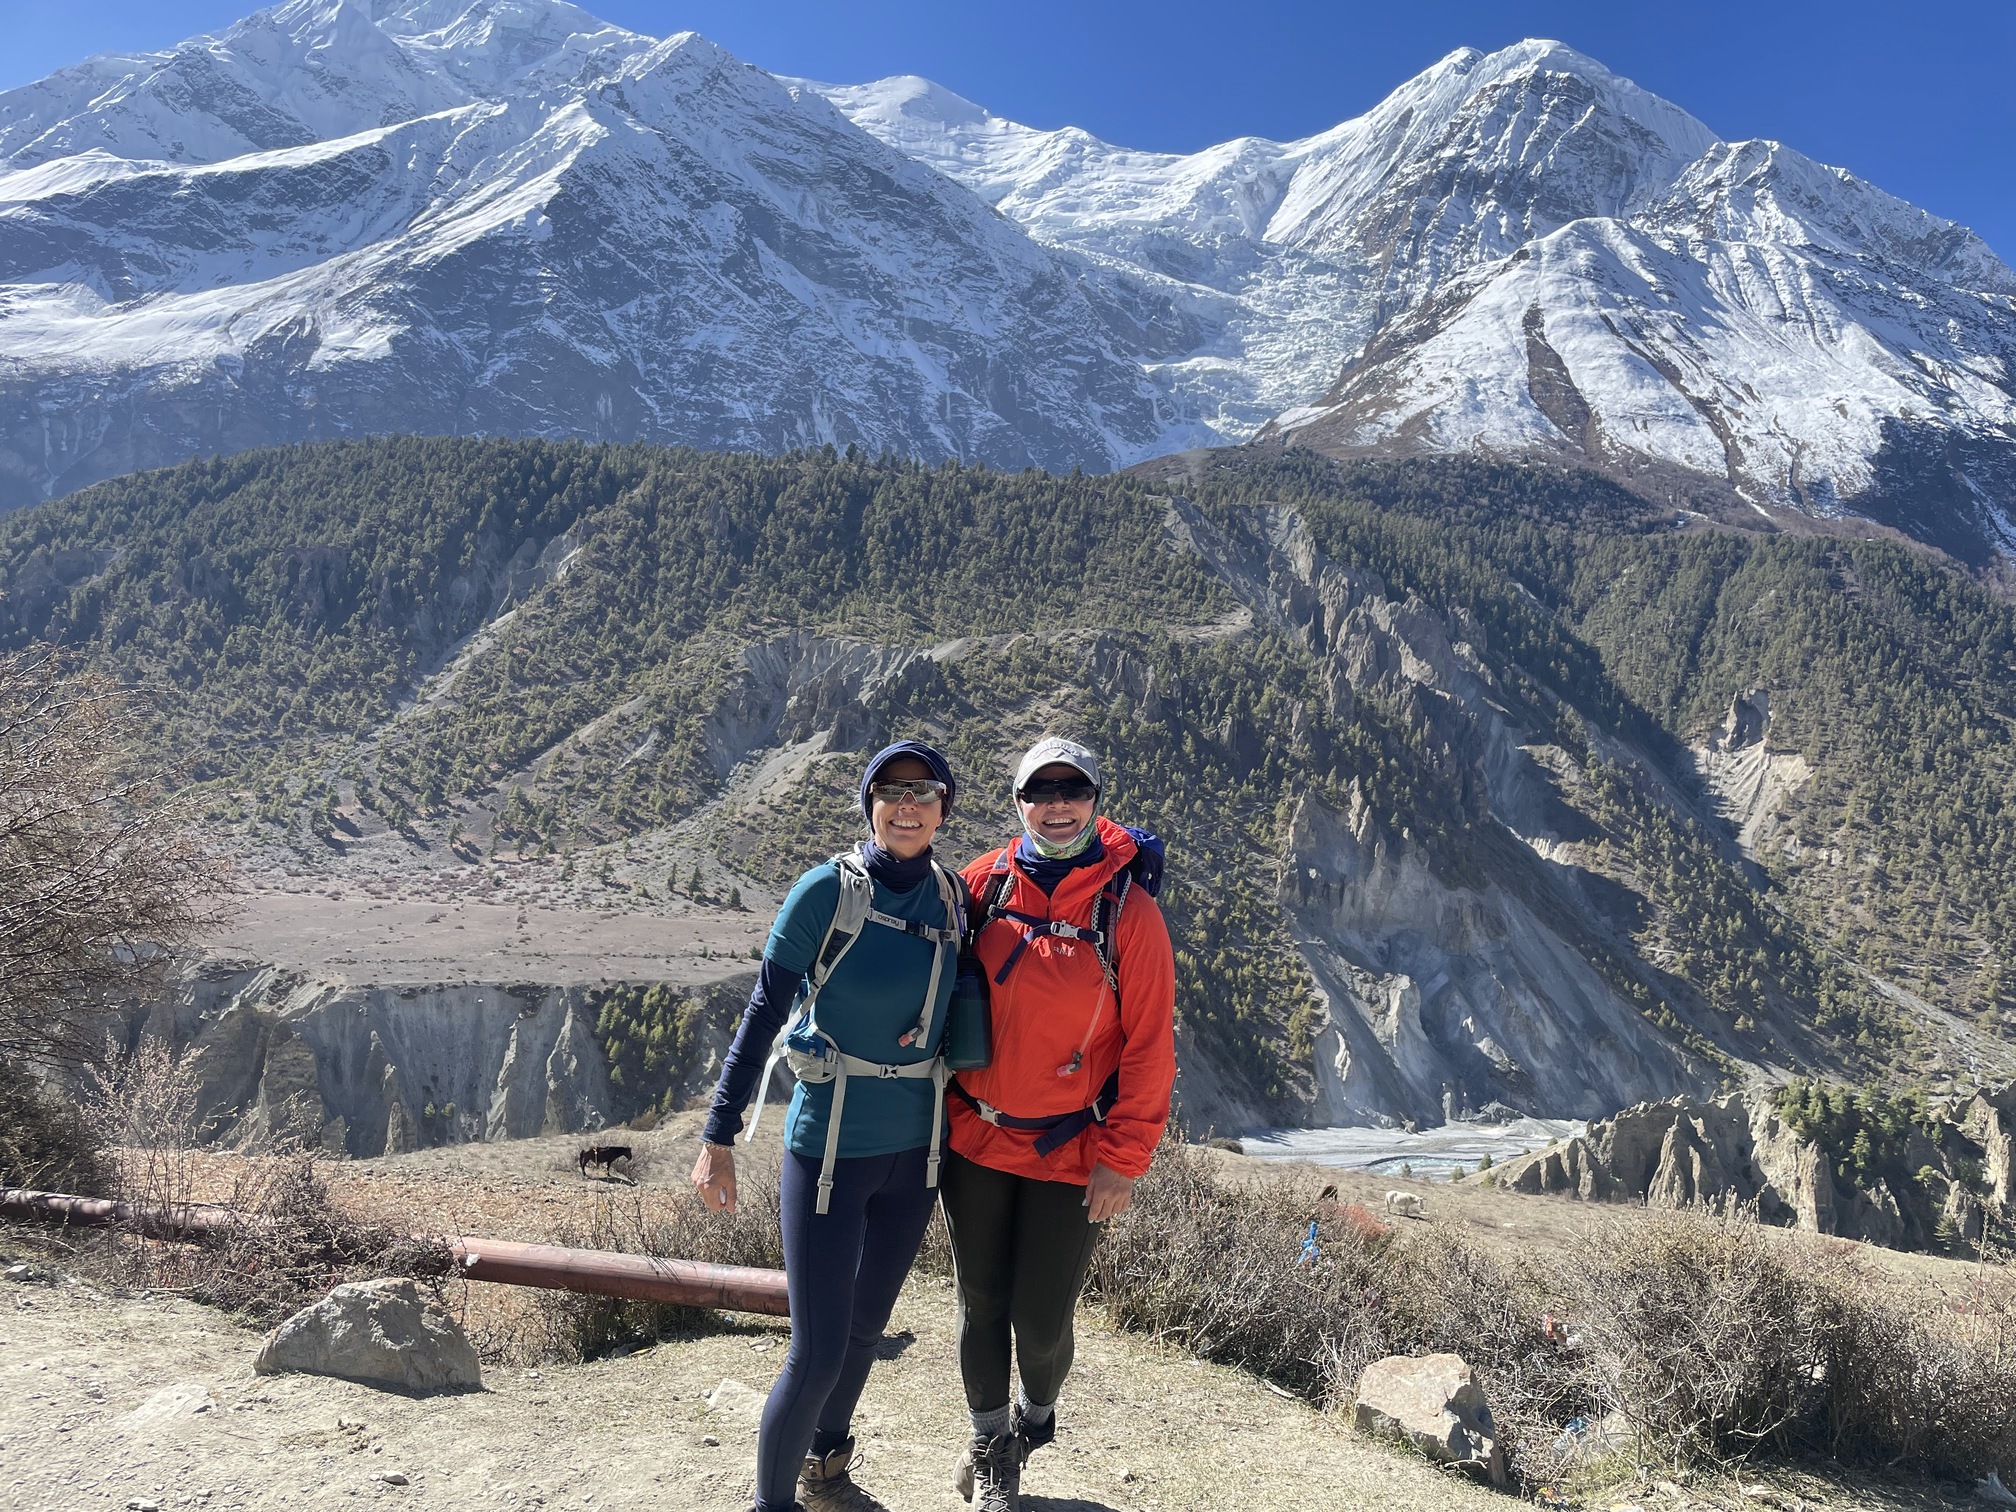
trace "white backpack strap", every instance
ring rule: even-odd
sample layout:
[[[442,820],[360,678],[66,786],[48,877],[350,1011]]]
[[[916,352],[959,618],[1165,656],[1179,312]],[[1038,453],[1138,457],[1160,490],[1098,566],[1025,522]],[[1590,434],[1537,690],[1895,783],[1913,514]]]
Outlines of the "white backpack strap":
[[[789,1031],[788,1023],[780,1029],[764,1068],[757,1092],[756,1101],[745,1136],[744,1143],[753,1144],[758,1124],[767,1101],[768,1090],[779,1062],[784,1058],[786,1051],[785,1041]]]
[[[834,912],[808,975],[810,990],[807,1007],[859,938],[872,913],[872,884],[859,857],[850,851],[831,858],[840,884]],[[843,938],[836,950],[833,944],[836,934]]]
[[[898,1041],[906,1045],[922,1045],[927,1042],[948,945],[956,953],[963,935],[956,885],[944,867],[933,861],[932,866],[942,908],[943,927],[935,930],[921,930],[912,924],[910,931],[930,940],[933,947],[932,966],[915,1028]]]
[[[934,1087],[933,1129],[927,1164],[927,1188],[937,1188],[939,1179],[946,1089],[950,1074],[942,1053],[931,1062]]]
[[[884,1079],[933,1079],[935,1091],[933,1155],[929,1184],[935,1185],[937,1143],[939,1136],[938,1121],[942,1119],[944,1071],[942,1058],[907,1064],[876,1063],[841,1052],[834,1044],[833,1051],[836,1064],[832,1081],[833,1089],[820,1174],[818,1180],[815,1213],[822,1215],[828,1213],[839,1144],[839,1134],[848,1080],[857,1076]]]
[[[870,884],[864,868],[855,853],[842,853],[831,858],[840,885],[835,908],[807,976],[805,994],[800,1012],[806,1026],[817,1033],[815,1010],[819,990],[859,937],[869,912]],[[760,1118],[767,1101],[769,1087],[779,1061],[786,1058],[791,1025],[788,1019],[777,1035],[758,1088],[756,1104],[745,1134],[745,1143],[753,1143]],[[827,958],[836,934],[842,937],[840,947]]]

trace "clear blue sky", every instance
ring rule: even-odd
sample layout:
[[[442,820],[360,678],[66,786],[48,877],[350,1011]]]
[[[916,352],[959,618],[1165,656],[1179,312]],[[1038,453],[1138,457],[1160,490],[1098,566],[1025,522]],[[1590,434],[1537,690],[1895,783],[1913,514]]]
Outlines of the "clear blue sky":
[[[598,0],[588,10],[650,35],[695,28],[748,61],[773,71],[851,83],[899,72],[923,74],[1002,114],[1043,128],[1073,123],[1126,146],[1187,151],[1243,133],[1285,138],[1308,134],[1362,111],[1404,79],[1461,44],[1489,50],[1526,36],[1558,37],[1689,110],[1725,138],[1773,136],[1931,210],[1974,226],[2006,260],[2016,261],[2016,0],[1698,0],[1681,4],[1626,0],[1249,0],[1204,5],[1193,0],[856,0]],[[160,48],[197,32],[220,29],[255,7],[244,0],[0,0],[0,88],[14,87],[99,50]]]

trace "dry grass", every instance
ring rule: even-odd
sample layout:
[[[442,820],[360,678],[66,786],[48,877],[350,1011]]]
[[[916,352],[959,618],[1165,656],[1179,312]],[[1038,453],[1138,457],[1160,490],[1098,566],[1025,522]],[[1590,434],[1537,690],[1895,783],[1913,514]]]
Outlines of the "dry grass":
[[[1099,1252],[1096,1288],[1117,1323],[1165,1338],[1212,1360],[1242,1366],[1333,1410],[1347,1406],[1362,1366],[1388,1353],[1458,1352],[1478,1370],[1515,1470],[1529,1486],[1564,1469],[1563,1426],[1609,1415],[1629,1428],[1640,1456],[1675,1466],[1729,1465],[1759,1452],[1810,1449],[1968,1477],[2016,1467],[2016,1275],[1983,1267],[1968,1296],[1949,1302],[1869,1268],[1845,1245],[1761,1226],[1745,1215],[1633,1214],[1590,1225],[1574,1243],[1522,1253],[1437,1225],[1408,1225],[1389,1235],[1332,1204],[1316,1211],[1318,1256],[1299,1260],[1313,1212],[1288,1182],[1223,1182],[1209,1156],[1169,1141]],[[1572,1342],[1542,1330],[1546,1313],[1565,1319]]]
[[[710,1213],[688,1193],[621,1187],[597,1191],[587,1213],[571,1215],[556,1225],[551,1241],[571,1247],[774,1269],[783,1265],[776,1193],[769,1180],[743,1175],[739,1202],[734,1214]],[[581,1361],[722,1326],[722,1315],[709,1309],[542,1290],[530,1293],[508,1319],[495,1314],[473,1333],[479,1349],[486,1355],[514,1362]]]
[[[131,1288],[182,1293],[258,1324],[276,1323],[342,1282],[392,1274],[439,1279],[452,1269],[445,1245],[416,1238],[404,1228],[351,1216],[332,1201],[315,1156],[280,1132],[253,1152],[222,1162],[202,1148],[203,1129],[194,1115],[199,1096],[192,1058],[177,1058],[158,1040],[147,1039],[131,1054],[110,1050],[90,1073],[79,1126],[105,1142],[99,1191],[148,1213],[184,1214],[218,1201],[245,1220],[213,1231],[201,1244],[149,1238],[136,1225],[95,1232],[73,1251],[78,1261],[104,1279]]]

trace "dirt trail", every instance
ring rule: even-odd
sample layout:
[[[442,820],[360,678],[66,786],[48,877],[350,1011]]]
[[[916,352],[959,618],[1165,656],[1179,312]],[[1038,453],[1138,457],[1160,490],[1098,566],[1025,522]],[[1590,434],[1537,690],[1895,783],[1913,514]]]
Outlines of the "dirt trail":
[[[118,1299],[81,1284],[0,1289],[0,1500],[12,1512],[130,1507],[345,1508],[370,1503],[440,1508],[733,1509],[750,1505],[755,1413],[783,1358],[784,1328],[761,1324],[585,1365],[486,1371],[484,1392],[416,1400],[326,1378],[253,1376],[250,1364],[259,1339],[211,1310],[171,1296]],[[1316,1413],[1246,1377],[1108,1331],[1087,1317],[1058,1443],[1031,1462],[1024,1505],[1032,1512],[1177,1512],[1181,1509],[1501,1509],[1510,1503],[1377,1445],[1353,1439]],[[966,1512],[946,1476],[964,1419],[952,1352],[950,1291],[943,1281],[919,1278],[901,1303],[856,1426],[868,1461],[859,1478],[895,1512]],[[169,1409],[151,1422],[135,1410],[178,1386],[188,1401],[214,1400],[204,1412]]]
[[[585,1365],[486,1366],[483,1392],[418,1400],[320,1377],[255,1378],[250,1367],[261,1337],[214,1310],[165,1293],[123,1297],[74,1280],[52,1285],[0,1281],[0,1512],[95,1512],[99,1509],[387,1507],[728,1512],[750,1506],[755,1415],[782,1361],[789,1332],[781,1320],[744,1319],[729,1329]],[[1079,1312],[1080,1352],[1061,1412],[1059,1442],[1031,1462],[1024,1503],[1029,1512],[1483,1512],[1518,1505],[1346,1428],[1250,1377],[1112,1328],[1090,1307]],[[677,1198],[699,1120],[687,1113],[648,1133],[625,1131],[637,1151],[641,1190],[580,1180],[569,1137],[457,1146],[329,1167],[332,1189],[346,1208],[419,1227],[530,1238],[564,1235],[600,1204]],[[906,1288],[856,1423],[867,1461],[859,1480],[895,1512],[966,1512],[946,1474],[966,1421],[953,1350],[954,1311],[949,1280],[920,1272]],[[1660,1489],[1656,1479],[1584,1496],[1592,1512],[1774,1507],[1888,1512],[1971,1504],[1965,1489],[1908,1481],[1879,1485],[1829,1465],[1804,1475],[1781,1466],[1764,1477]],[[1581,1225],[1626,1211],[1502,1193],[1478,1184],[1397,1183],[1356,1173],[1274,1166],[1227,1156],[1218,1161],[1233,1179],[1338,1182],[1345,1197],[1373,1201],[1387,1184],[1430,1192],[1432,1218],[1506,1245],[1571,1242]],[[531,1303],[524,1289],[457,1284],[449,1294],[484,1336]],[[1941,1286],[1954,1262],[1888,1255],[1898,1281]],[[212,1156],[196,1171],[197,1196],[227,1197],[239,1157]],[[774,1128],[746,1167],[760,1181],[773,1163]],[[39,1236],[0,1228],[0,1263]]]

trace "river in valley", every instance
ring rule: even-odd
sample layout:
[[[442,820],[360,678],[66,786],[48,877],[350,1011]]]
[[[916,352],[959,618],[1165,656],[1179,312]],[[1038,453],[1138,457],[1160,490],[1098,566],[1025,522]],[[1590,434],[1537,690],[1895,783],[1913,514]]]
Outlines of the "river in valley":
[[[1454,1122],[1413,1132],[1398,1128],[1355,1127],[1277,1128],[1245,1132],[1240,1140],[1247,1155],[1265,1159],[1289,1159],[1398,1176],[1405,1165],[1421,1180],[1447,1177],[1458,1168],[1473,1173],[1487,1153],[1495,1163],[1584,1134],[1587,1121],[1527,1118],[1501,1123]]]

